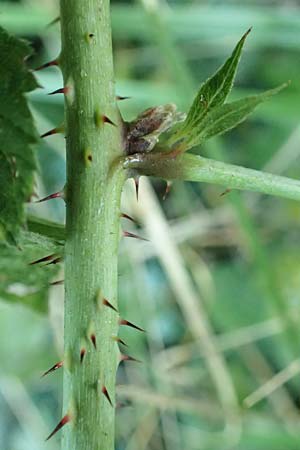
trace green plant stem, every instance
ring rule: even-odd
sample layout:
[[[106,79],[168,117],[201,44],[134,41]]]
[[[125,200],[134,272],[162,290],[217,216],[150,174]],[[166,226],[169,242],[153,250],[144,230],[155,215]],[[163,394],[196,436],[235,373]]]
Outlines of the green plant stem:
[[[155,176],[169,180],[178,179],[189,181],[204,182],[221,185],[229,189],[235,189],[252,191],[296,200],[300,200],[300,181],[284,177],[266,173],[214,160],[191,154],[185,154],[177,156],[169,155],[165,153],[154,153],[152,154],[137,154],[127,157],[124,162],[124,168],[135,170],[142,175],[150,175]]]
[[[61,0],[61,13],[62,47],[61,60],[64,82],[68,89],[65,97],[67,134],[67,167],[65,273],[65,335],[63,415],[68,414],[71,420],[64,428],[62,450],[114,450],[115,386],[116,371],[119,359],[119,349],[112,337],[118,333],[118,313],[103,305],[104,298],[117,307],[117,270],[119,237],[120,197],[125,174],[120,165],[112,163],[122,154],[120,128],[103,121],[103,114],[116,124],[120,122],[115,100],[111,38],[109,0]],[[102,392],[103,385],[107,389],[112,405]]]

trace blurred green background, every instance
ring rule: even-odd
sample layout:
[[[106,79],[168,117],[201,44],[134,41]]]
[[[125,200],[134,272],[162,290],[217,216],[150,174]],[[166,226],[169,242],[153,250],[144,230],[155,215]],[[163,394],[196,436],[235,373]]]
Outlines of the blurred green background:
[[[296,202],[252,194],[232,192],[222,196],[223,189],[216,186],[175,182],[164,201],[165,182],[142,179],[139,203],[136,202],[133,183],[130,179],[124,189],[123,210],[139,219],[141,226],[137,231],[124,221],[122,227],[150,238],[149,243],[130,240],[120,244],[119,302],[121,314],[146,329],[145,336],[132,330],[121,330],[121,337],[129,344],[129,353],[142,360],[144,364],[128,363],[118,370],[118,395],[121,407],[117,410],[116,450],[298,450],[300,446],[299,422],[300,392],[300,307],[299,206]],[[296,178],[300,177],[300,2],[296,0],[238,0],[116,1],[112,0],[113,39],[117,94],[132,98],[119,104],[123,115],[128,121],[149,106],[173,102],[183,111],[187,110],[198,87],[229,55],[235,44],[249,27],[254,27],[245,46],[232,98],[274,87],[290,79],[289,87],[260,108],[243,124],[220,139],[213,139],[196,151],[211,157]],[[0,316],[0,450],[58,450],[59,436],[46,443],[45,438],[61,417],[62,375],[59,371],[40,380],[40,375],[62,357],[63,286],[53,286],[46,296],[44,289],[40,301],[49,304],[49,317],[9,300],[29,295],[17,282],[1,293]],[[46,27],[58,14],[58,3],[53,0],[23,0],[0,3],[0,25],[32,42],[36,54],[27,61],[32,69],[57,56],[60,50],[59,23]],[[42,87],[30,95],[30,102],[39,132],[43,133],[61,123],[63,118],[63,99],[45,94],[62,86],[61,75],[56,66],[36,74]],[[65,177],[64,137],[59,135],[46,138],[38,147],[39,172],[37,176],[37,193],[39,197],[62,189]],[[31,213],[60,222],[64,220],[64,206],[61,199],[29,207]],[[63,278],[62,269],[53,279]],[[36,269],[44,272],[52,269],[45,267]]]

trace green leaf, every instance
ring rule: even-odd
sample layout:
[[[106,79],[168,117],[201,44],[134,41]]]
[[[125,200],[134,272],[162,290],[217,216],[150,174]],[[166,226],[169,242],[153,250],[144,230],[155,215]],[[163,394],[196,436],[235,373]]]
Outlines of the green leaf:
[[[7,239],[13,241],[17,238],[20,227],[24,224],[24,204],[31,196],[33,189],[33,176],[36,164],[32,146],[37,140],[37,134],[33,124],[33,120],[24,94],[38,87],[36,80],[30,71],[26,68],[24,60],[32,51],[28,44],[10,35],[0,27],[0,52],[1,56],[0,79],[0,165],[0,183],[1,187],[0,200],[0,240]]]
[[[36,264],[32,265],[30,263],[51,254],[62,255],[64,250],[63,246],[53,240],[35,233],[21,230],[19,234],[18,246],[11,246],[4,243],[0,243],[0,250],[1,254],[0,263],[0,299],[10,303],[20,303],[33,309],[38,312],[42,313],[47,311],[47,295],[49,284],[55,277],[58,271],[57,265],[46,265],[47,263]]]
[[[64,242],[66,237],[65,226],[61,224],[50,221],[45,219],[39,218],[35,216],[27,216],[27,230],[40,235],[57,241]]]
[[[214,108],[224,103],[232,87],[243,46],[247,36],[251,30],[250,28],[243,36],[236,46],[232,54],[223,65],[213,76],[203,83],[189,111],[185,121],[172,138],[171,142],[175,142],[190,132],[195,126],[201,122],[208,113]]]
[[[191,130],[184,140],[184,146],[186,150],[202,143],[206,140],[210,138],[224,133],[235,127],[247,118],[247,117],[258,105],[277,93],[288,85],[284,84],[276,88],[257,95],[244,98],[237,101],[225,104],[213,109],[206,117]]]

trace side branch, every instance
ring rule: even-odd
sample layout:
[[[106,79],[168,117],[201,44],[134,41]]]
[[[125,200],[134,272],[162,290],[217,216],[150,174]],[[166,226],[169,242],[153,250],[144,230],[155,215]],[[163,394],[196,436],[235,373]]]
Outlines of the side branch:
[[[187,181],[204,182],[221,185],[229,189],[235,189],[252,191],[286,198],[296,200],[300,200],[300,181],[259,171],[217,161],[192,154],[176,155],[161,153],[154,153],[152,154],[137,154],[127,157],[124,162],[124,168],[137,172],[140,175],[154,176],[168,180],[179,179]]]

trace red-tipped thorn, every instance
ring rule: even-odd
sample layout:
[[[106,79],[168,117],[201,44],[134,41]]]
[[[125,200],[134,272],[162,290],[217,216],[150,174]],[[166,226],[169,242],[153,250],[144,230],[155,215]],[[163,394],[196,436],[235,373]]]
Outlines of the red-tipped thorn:
[[[138,222],[130,216],[128,214],[122,213],[121,212],[121,217],[131,221],[132,222],[136,224],[138,224]]]
[[[47,441],[57,433],[62,427],[68,423],[71,419],[69,415],[70,414],[66,414],[61,420],[58,424],[46,439],[46,441]]]
[[[119,343],[125,346],[125,347],[129,347],[128,346],[122,339],[117,336],[112,336],[112,339],[118,343]]]
[[[52,135],[62,133],[63,129],[63,127],[56,127],[41,135],[40,138],[44,138]]]
[[[163,196],[163,200],[166,200],[166,198],[168,195],[170,191],[172,184],[172,182],[168,181],[167,181],[165,192]]]
[[[134,180],[135,185],[136,197],[136,198],[138,202],[139,194],[139,177],[135,177]]]
[[[103,304],[104,305],[112,309],[113,310],[118,313],[118,311],[108,300],[104,298],[102,302]]]
[[[123,231],[123,235],[124,237],[128,237],[138,239],[144,241],[149,242],[149,240],[145,238],[143,238],[137,235],[127,231]]]
[[[120,101],[129,99],[132,97],[124,96],[116,96],[117,101]]]
[[[103,115],[102,117],[102,121],[105,123],[108,123],[114,126],[116,126],[116,124],[110,120],[107,116]]]
[[[137,359],[125,354],[121,354],[120,358],[120,362],[125,361],[129,361],[141,363],[141,361]]]
[[[38,71],[39,71],[49,67],[52,66],[58,66],[59,64],[58,60],[56,59],[54,60],[53,60],[42,65],[35,69],[33,70]]]
[[[145,330],[128,321],[124,319],[120,319],[119,321],[119,325],[123,325],[131,327],[139,331],[144,332],[145,332]]]
[[[62,257],[60,256],[56,258],[46,264],[45,263],[45,267],[47,265],[55,264],[53,265],[60,263],[62,261]]]
[[[54,286],[63,284],[64,282],[64,280],[58,280],[53,282],[52,283],[51,281],[50,286]]]
[[[45,376],[54,371],[55,371],[63,366],[63,361],[61,361],[59,362],[54,365],[49,369],[41,375],[41,378]]]
[[[84,358],[86,353],[86,349],[84,348],[82,348],[80,352],[80,363],[82,364]]]
[[[95,349],[97,348],[96,339],[96,337],[94,333],[90,335],[90,339]]]
[[[102,390],[102,392],[105,396],[109,402],[112,407],[113,407],[113,405],[107,390],[105,386],[103,386],[101,392]]]
[[[51,254],[34,261],[30,263],[29,264],[29,265],[33,265],[44,262],[53,260],[57,258],[57,255],[55,254]]]
[[[56,192],[48,196],[43,198],[36,201],[35,202],[35,203],[39,203],[53,199],[57,198],[61,198],[63,197],[63,193],[60,191],[58,192]]]
[[[68,86],[65,86],[65,87],[58,89],[52,92],[48,93],[48,95],[63,94],[67,94],[69,90]]]

